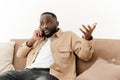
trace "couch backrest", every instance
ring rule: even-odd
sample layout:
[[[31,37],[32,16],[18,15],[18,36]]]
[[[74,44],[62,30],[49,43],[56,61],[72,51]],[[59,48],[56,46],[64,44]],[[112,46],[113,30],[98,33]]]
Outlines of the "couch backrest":
[[[83,61],[78,59],[77,57],[77,74],[80,74],[81,73],[90,67],[95,61],[98,57],[101,57],[109,61],[110,62],[117,64],[120,64],[120,40],[110,39],[94,39],[93,42],[95,43],[94,47],[95,51],[94,52],[93,57],[90,61],[86,62]],[[17,58],[16,56],[16,52],[18,48],[18,46],[26,40],[28,39],[13,39],[11,40],[16,42],[15,48],[14,59],[13,63],[15,67],[18,71],[18,69],[23,69],[25,67],[25,63],[26,59],[24,58]]]

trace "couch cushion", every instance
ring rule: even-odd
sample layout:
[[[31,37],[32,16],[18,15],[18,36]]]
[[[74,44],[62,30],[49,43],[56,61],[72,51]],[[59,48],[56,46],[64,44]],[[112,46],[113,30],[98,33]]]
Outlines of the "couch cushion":
[[[95,39],[93,40],[94,46],[94,51],[93,58],[89,61],[87,62],[80,60],[77,58],[77,75],[78,75],[87,69],[95,62],[98,57],[101,57],[105,59],[110,62],[114,63],[115,64],[120,64],[120,40],[118,39],[119,40],[115,39]]]
[[[15,42],[11,41],[13,42],[0,42],[0,73],[10,70],[14,70],[14,68],[12,64],[13,60],[13,55]]]
[[[119,77],[120,73],[120,65],[116,65],[112,63],[110,63],[107,61],[101,58],[98,58],[94,64],[87,70],[81,74],[77,77],[77,80],[120,80],[120,75]]]

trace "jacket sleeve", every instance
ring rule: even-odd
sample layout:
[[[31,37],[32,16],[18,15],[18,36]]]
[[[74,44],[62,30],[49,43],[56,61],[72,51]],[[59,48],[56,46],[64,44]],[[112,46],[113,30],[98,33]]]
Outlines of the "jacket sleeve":
[[[82,38],[81,38],[75,34],[73,32],[72,37],[72,48],[74,53],[81,59],[85,61],[87,61],[91,59],[94,51],[93,48],[93,43],[92,42],[93,40],[88,41]]]
[[[33,47],[28,47],[26,44],[27,41],[25,42],[21,45],[20,46],[17,51],[17,57],[21,57],[26,58],[29,52],[32,48]]]

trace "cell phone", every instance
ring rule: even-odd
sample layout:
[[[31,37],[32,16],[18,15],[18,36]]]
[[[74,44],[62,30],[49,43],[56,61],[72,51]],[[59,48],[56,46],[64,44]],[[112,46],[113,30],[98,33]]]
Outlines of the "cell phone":
[[[42,37],[46,36],[45,35],[44,31],[43,31],[41,27],[42,33]],[[41,35],[40,34],[40,36],[41,36]]]
[[[43,30],[42,35],[42,37],[45,37],[45,34]]]

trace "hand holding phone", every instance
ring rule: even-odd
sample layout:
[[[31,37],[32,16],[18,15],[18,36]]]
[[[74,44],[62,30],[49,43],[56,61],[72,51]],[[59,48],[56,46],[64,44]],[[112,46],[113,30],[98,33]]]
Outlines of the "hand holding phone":
[[[30,38],[27,42],[27,46],[30,47],[38,40],[42,37],[43,37],[44,33],[43,35],[43,31],[40,27],[39,29],[35,30],[33,34],[32,38]]]

